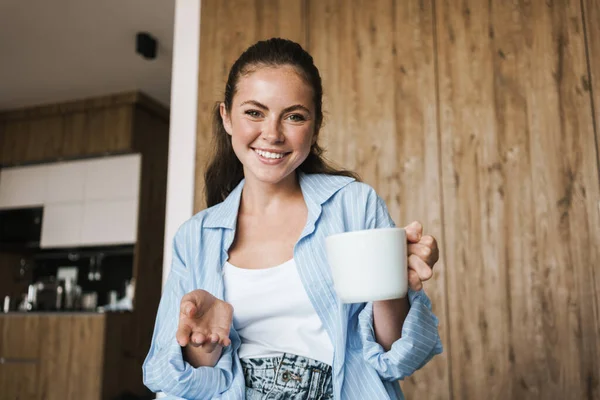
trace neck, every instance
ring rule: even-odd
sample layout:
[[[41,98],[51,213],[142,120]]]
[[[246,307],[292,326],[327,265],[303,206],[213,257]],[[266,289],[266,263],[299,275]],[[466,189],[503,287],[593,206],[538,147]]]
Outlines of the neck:
[[[264,215],[276,213],[284,207],[289,205],[295,201],[299,200],[303,201],[302,193],[296,173],[294,172],[288,176],[285,180],[276,184],[270,184],[259,181],[255,179],[246,179],[242,193],[240,209],[241,213],[248,215]]]

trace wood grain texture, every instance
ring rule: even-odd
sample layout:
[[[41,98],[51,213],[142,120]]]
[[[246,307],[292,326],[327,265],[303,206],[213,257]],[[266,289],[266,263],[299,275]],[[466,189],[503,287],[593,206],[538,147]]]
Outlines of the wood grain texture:
[[[168,109],[138,91],[116,95],[7,111],[0,112],[0,165],[12,165],[43,162],[120,153],[131,151],[132,139],[133,109],[137,107],[168,121],[169,115]]]
[[[586,39],[589,68],[589,73],[588,77],[582,77],[582,89],[590,94],[592,101],[592,111],[593,115],[597,150],[598,166],[600,171],[600,3],[596,0],[582,0]],[[599,211],[600,213],[600,198],[598,202]],[[596,315],[600,316],[600,310]],[[596,287],[600,290],[600,287]]]
[[[202,3],[201,12],[200,55],[198,83],[198,117],[196,151],[195,190],[194,211],[198,212],[205,207],[204,192],[204,174],[212,147],[211,143],[212,127],[212,110],[216,103],[223,100],[225,86],[229,70],[235,61],[246,48],[258,41],[274,37],[284,37],[306,45],[305,14],[302,0],[241,0],[231,1],[209,0]]]
[[[133,115],[133,107],[130,105],[123,105],[118,107],[106,108],[96,110],[92,110],[86,113],[85,134],[87,137],[86,145],[87,143],[86,155],[100,155],[108,153],[116,153],[128,151],[131,147],[131,138]]]
[[[321,72],[324,84],[326,120],[320,136],[321,142],[328,151],[329,158],[339,165],[357,171],[365,182],[373,186],[385,201],[394,220],[402,227],[416,219],[423,223],[427,232],[441,239],[442,229],[434,54],[432,2],[354,2],[353,7],[345,7],[344,1],[308,1],[309,39],[309,50]],[[432,399],[446,399],[449,392],[449,369],[447,356],[443,355],[427,365],[424,369],[406,380],[402,385],[408,399],[417,396]],[[445,314],[444,263],[440,262],[436,268],[440,271],[427,289],[441,322],[441,331],[445,341]]]
[[[14,362],[16,363],[0,364],[0,388],[2,388],[2,399],[31,400],[38,400],[40,397],[36,380],[37,365],[32,363],[26,363]]]
[[[48,400],[59,400],[68,399],[68,393],[69,383],[71,379],[71,367],[70,363],[71,357],[86,357],[87,355],[79,349],[72,349],[73,324],[73,317],[66,315],[41,315],[38,334],[40,343],[44,344],[40,347],[39,356],[40,362],[38,370],[38,386],[37,391],[41,399]],[[71,354],[73,350],[78,350],[79,354]],[[96,339],[101,339],[98,335],[91,334]]]
[[[450,391],[450,375],[446,285],[445,278],[446,273],[445,250],[446,246],[443,235],[439,145],[435,66],[434,14],[433,1],[407,2],[395,1],[394,37],[395,43],[394,91],[396,130],[396,154],[386,154],[387,162],[395,166],[395,171],[391,171],[387,182],[379,183],[378,190],[391,189],[385,199],[398,225],[405,225],[414,220],[423,222],[425,233],[437,238],[442,257],[435,267],[435,277],[424,287],[432,302],[433,310],[440,322],[439,330],[445,352],[437,356],[420,371],[405,380],[402,385],[406,398],[447,399]]]
[[[39,338],[39,332],[40,320],[38,316],[22,315],[12,315],[8,317],[0,315],[0,357],[4,359],[4,363],[0,363],[0,393],[8,399],[29,399],[33,400],[38,398],[38,372],[40,365],[39,350],[41,346]]]
[[[442,1],[437,4],[437,11],[445,230],[447,259],[453,268],[447,269],[453,397],[463,399],[495,398],[550,399],[598,397],[599,355],[596,274],[589,266],[598,263],[598,175],[589,99],[580,86],[586,71],[583,31],[579,2],[569,1],[511,3],[496,1],[486,4],[474,1]]]
[[[137,91],[126,92],[103,96],[79,99],[57,103],[46,104],[15,109],[0,110],[0,120],[29,120],[40,119],[60,115],[68,115],[74,113],[84,112],[106,108],[118,108],[123,105],[127,105],[136,104],[144,108],[149,112],[159,115],[165,119],[169,119],[169,110],[165,106],[141,92]]]
[[[105,321],[103,315],[84,315],[80,316],[74,315],[70,321],[71,329],[71,339],[70,343],[71,349],[69,359],[69,368],[70,372],[67,393],[67,398],[72,399],[88,399],[92,400],[99,399],[101,394],[102,372],[104,356],[103,350],[104,344]]]

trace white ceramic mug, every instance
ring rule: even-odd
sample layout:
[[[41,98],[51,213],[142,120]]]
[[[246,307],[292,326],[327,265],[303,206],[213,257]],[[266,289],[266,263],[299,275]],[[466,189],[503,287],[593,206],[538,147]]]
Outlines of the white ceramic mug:
[[[325,240],[328,261],[332,272],[336,293],[343,303],[356,303],[392,299],[405,297],[408,289],[407,266],[407,246],[406,233],[403,228],[384,228],[341,233],[329,236]]]

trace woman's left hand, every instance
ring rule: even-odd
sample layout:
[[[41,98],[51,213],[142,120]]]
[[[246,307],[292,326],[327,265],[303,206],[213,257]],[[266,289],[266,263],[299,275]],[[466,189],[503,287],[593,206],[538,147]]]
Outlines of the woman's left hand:
[[[435,238],[429,235],[423,235],[423,227],[420,222],[415,221],[405,227],[408,244],[408,279],[410,288],[415,291],[420,291],[423,287],[423,282],[429,280],[433,275],[433,268],[439,258],[439,252],[437,242]]]

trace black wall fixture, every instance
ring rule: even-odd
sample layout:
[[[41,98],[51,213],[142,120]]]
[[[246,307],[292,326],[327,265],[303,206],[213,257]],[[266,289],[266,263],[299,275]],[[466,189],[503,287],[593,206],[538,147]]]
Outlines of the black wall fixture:
[[[147,59],[156,59],[157,40],[148,33],[144,32],[139,32],[136,36],[136,52],[142,56]]]

